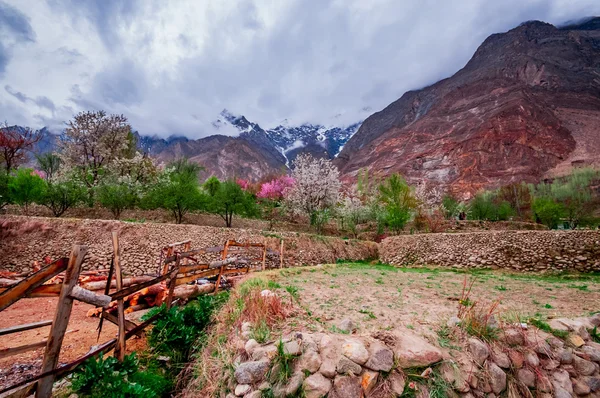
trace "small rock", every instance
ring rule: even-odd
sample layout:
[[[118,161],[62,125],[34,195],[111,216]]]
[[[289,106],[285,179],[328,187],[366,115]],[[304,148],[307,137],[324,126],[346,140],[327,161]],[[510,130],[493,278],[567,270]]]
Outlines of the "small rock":
[[[376,342],[371,344],[369,348],[370,354],[368,361],[363,365],[368,368],[376,371],[380,371],[389,372],[392,368],[394,363],[393,352],[386,345]]]
[[[252,384],[261,381],[264,377],[269,367],[268,362],[262,361],[250,361],[241,364],[237,367],[234,373],[235,379],[240,384]]]
[[[261,297],[270,297],[275,296],[275,293],[270,290],[266,289],[261,291]]]
[[[571,349],[564,349],[558,352],[558,359],[560,360],[561,364],[571,364],[573,360],[573,354]]]
[[[392,391],[392,393],[394,393],[396,397],[400,397],[403,394],[406,382],[402,374],[398,373],[400,372],[393,371],[388,377],[388,379],[390,383],[390,387]]]
[[[600,377],[583,377],[583,379],[590,388],[591,391],[594,392],[600,391]]]
[[[284,353],[287,354],[297,356],[301,354],[302,352],[302,348],[301,341],[296,339],[284,343],[284,344],[283,350],[284,348]]]
[[[272,344],[265,346],[261,346],[254,348],[251,358],[254,361],[265,360],[269,362],[277,355],[277,348]]]
[[[342,356],[339,361],[336,368],[338,374],[349,374],[356,375],[360,374],[362,370],[361,366],[352,361],[346,357]]]
[[[573,333],[568,335],[566,341],[571,345],[576,348],[578,348],[584,345],[585,343],[584,339],[579,335]]]
[[[573,358],[573,366],[577,372],[581,375],[585,376],[589,376],[593,374],[594,373],[596,369],[596,365],[592,362],[579,357],[579,356],[575,355]]]
[[[570,378],[569,373],[563,369],[558,369],[552,373],[552,384],[556,390],[557,387],[566,390],[570,395],[573,391],[572,384]]]
[[[517,376],[518,380],[528,387],[533,388],[535,387],[535,383],[536,377],[534,372],[528,369],[519,369],[517,373]]]
[[[480,366],[484,364],[490,353],[487,345],[478,339],[476,338],[470,338],[468,341],[469,346],[469,350],[473,356],[476,363],[480,365]]]
[[[307,350],[301,357],[299,364],[300,370],[304,371],[305,370],[311,373],[311,374],[317,372],[321,366],[322,362],[320,355],[316,352],[312,350]]]
[[[488,372],[490,376],[489,382],[493,392],[496,394],[499,394],[506,389],[507,381],[506,373],[499,367],[493,362],[488,362]]]
[[[257,390],[258,391],[254,391],[246,395],[244,398],[261,398],[262,396],[262,392]]]
[[[549,393],[552,391],[552,384],[546,374],[540,374],[537,379],[537,391]]]
[[[365,395],[368,395],[376,385],[379,374],[378,372],[369,370],[365,370],[362,374],[361,377],[361,385]]]
[[[335,377],[337,373],[336,368],[336,364],[334,360],[327,358],[323,360],[323,361],[320,368],[319,367],[319,372],[326,377],[331,378]]]
[[[236,396],[243,396],[251,391],[251,386],[247,384],[239,384],[235,387],[235,391],[234,392]]]
[[[524,339],[523,332],[519,330],[515,329],[507,329],[504,335],[504,339],[507,344],[515,346],[519,346],[524,344]]]
[[[506,369],[510,367],[511,362],[510,359],[507,354],[503,352],[498,349],[494,349],[493,351],[492,349],[492,359],[496,364],[502,368]]]
[[[543,369],[550,371],[551,371],[559,367],[560,366],[560,362],[556,360],[552,359],[548,359],[546,360],[540,360],[540,363]]]
[[[346,340],[342,346],[342,353],[349,359],[357,364],[362,365],[366,363],[369,358],[369,354],[367,350],[362,342],[358,340]]]
[[[524,361],[524,357],[522,353],[518,351],[514,350],[510,350],[508,354],[514,368],[518,369],[523,367]]]
[[[246,352],[250,358],[252,355],[252,354],[256,348],[260,347],[260,345],[256,340],[252,339],[251,339],[247,341],[244,347]]]
[[[320,398],[324,397],[328,394],[331,389],[331,381],[319,373],[315,373],[304,380],[303,388],[306,398]]]
[[[285,396],[294,396],[298,390],[299,390],[302,385],[304,381],[304,374],[300,372],[293,374],[289,379],[286,385],[285,390]]]
[[[529,351],[524,354],[524,357],[525,363],[532,367],[538,367],[540,362],[538,356],[533,352]]]
[[[452,385],[455,390],[465,393],[469,391],[470,387],[464,375],[453,361],[445,361],[440,365],[439,370],[443,379],[448,383]]]
[[[600,362],[600,349],[587,345],[581,347],[581,351],[582,351],[589,356],[590,360],[596,362]]]
[[[338,327],[342,332],[349,333],[353,333],[353,332],[356,328],[356,327],[352,320],[345,318],[345,319],[341,321]]]
[[[395,333],[396,342],[394,348],[394,353],[396,361],[401,368],[422,367],[428,366],[443,359],[442,353],[438,348],[432,345],[416,334],[408,332]]]
[[[360,377],[350,376],[342,376],[338,375],[334,381],[333,390],[335,394],[334,396],[342,398],[362,398],[362,392],[361,381]]]
[[[258,387],[259,390],[261,391],[265,391],[270,389],[271,388],[271,384],[270,383],[265,381],[266,382],[261,383]]]
[[[583,380],[577,379],[573,379],[572,382],[573,392],[578,395],[583,395],[590,394],[591,390],[590,386],[585,382]]]

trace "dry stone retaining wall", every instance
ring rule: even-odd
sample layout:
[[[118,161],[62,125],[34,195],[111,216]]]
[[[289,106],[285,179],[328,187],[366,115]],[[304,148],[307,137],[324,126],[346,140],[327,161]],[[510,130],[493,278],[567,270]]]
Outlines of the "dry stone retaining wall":
[[[387,238],[380,244],[380,257],[382,262],[398,265],[425,265],[446,266],[460,268],[502,268],[520,271],[576,271],[583,272],[600,271],[600,231],[488,231],[490,232],[428,234],[396,236]]]
[[[115,221],[62,219],[35,217],[6,216],[0,219],[0,270],[19,271],[29,271],[35,260],[41,262],[47,255],[52,259],[68,255],[74,244],[86,244],[89,248],[84,267],[91,269],[108,268],[112,254],[111,232],[115,230],[119,232],[122,254],[122,262],[125,272],[133,275],[152,274],[156,272],[160,258],[160,249],[168,244],[191,239],[191,248],[203,248],[223,245],[227,239],[234,239],[240,242],[264,242],[272,250],[279,250],[280,238],[284,238],[284,266],[312,265],[335,262],[338,258],[356,260],[377,258],[377,243],[311,235],[291,232],[264,233],[258,230],[246,229],[232,229],[200,226],[152,223],[134,223]],[[269,266],[278,265],[278,258],[268,258]]]

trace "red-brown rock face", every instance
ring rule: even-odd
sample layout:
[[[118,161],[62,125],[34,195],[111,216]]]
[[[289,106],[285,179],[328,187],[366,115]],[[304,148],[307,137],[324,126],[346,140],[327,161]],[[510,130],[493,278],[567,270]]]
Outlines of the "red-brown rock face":
[[[386,175],[400,171],[411,183],[424,179],[439,183],[464,196],[483,188],[492,188],[514,181],[536,182],[543,178],[566,173],[574,166],[600,164],[600,35],[599,18],[584,24],[561,29],[542,22],[530,22],[503,34],[491,35],[480,47],[467,65],[453,76],[424,89],[407,93],[383,110],[369,117],[346,145],[336,161],[346,181],[352,181],[360,168],[368,168],[377,174]]]

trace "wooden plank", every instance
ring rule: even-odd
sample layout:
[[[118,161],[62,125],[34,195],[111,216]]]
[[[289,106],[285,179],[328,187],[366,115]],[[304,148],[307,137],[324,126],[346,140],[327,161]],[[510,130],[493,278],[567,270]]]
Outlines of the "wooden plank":
[[[194,264],[196,265],[181,266],[179,269],[179,273],[182,274],[186,274],[190,272],[194,272],[200,270],[205,270],[210,268],[209,264]]]
[[[182,285],[200,279],[206,278],[213,277],[219,274],[220,273],[220,269],[219,268],[215,268],[215,269],[208,270],[203,272],[192,275],[179,278],[179,276],[176,281],[176,286]]]
[[[47,339],[39,342],[19,346],[0,349],[0,359],[2,359],[14,355],[29,351],[43,347],[47,345]]]
[[[111,263],[104,291],[104,294],[107,295],[109,294],[114,272],[114,257],[111,257]],[[106,312],[104,308],[103,308],[97,329],[98,330],[97,341],[99,341],[103,326],[103,321],[104,317],[102,316],[106,314]]]
[[[52,320],[47,320],[43,321],[37,322],[32,323],[19,325],[2,329],[0,329],[0,336],[24,331],[52,325]]]
[[[33,383],[29,384],[22,388],[11,392],[6,395],[2,395],[3,398],[25,398],[29,397],[36,392],[35,391],[37,384],[38,383],[32,382]]]
[[[280,246],[280,253],[279,251],[280,262],[279,267],[280,269],[283,268],[283,257],[284,247],[284,243],[283,239],[281,239]]]
[[[242,268],[228,269],[223,271],[223,275],[234,274],[241,273],[245,273],[249,272],[250,268],[251,267],[244,267],[246,268]]]
[[[188,240],[173,243],[166,246],[164,247],[167,248],[172,248],[176,246],[185,245],[191,243],[191,240],[188,239]]]
[[[178,257],[175,263],[174,269],[175,275],[169,280],[168,289],[168,293],[166,301],[166,305],[167,309],[170,309],[172,304],[174,290],[177,283],[177,278],[176,276],[179,271],[180,261],[179,257]]]
[[[126,349],[125,332],[124,302],[122,297],[117,300],[118,333],[117,340],[117,344],[115,348],[115,357],[121,362],[123,361]],[[122,290],[123,286],[122,279],[122,272],[120,262],[120,249],[118,235],[117,231],[112,231],[112,238],[114,254],[114,264],[116,280],[116,286],[118,291]]]
[[[36,288],[43,284],[43,283],[66,269],[68,265],[68,259],[62,258],[58,260],[37,272],[25,278],[15,285],[0,293],[0,311],[5,309],[30,293]]]
[[[220,269],[215,286],[215,288],[214,292],[217,293],[220,286],[220,282],[222,277],[223,269],[224,271],[224,266],[221,266]],[[224,246],[224,248],[222,254],[222,261],[225,261],[227,257],[230,243],[234,241],[227,240]]]
[[[142,289],[156,284],[162,281],[171,277],[175,274],[176,275],[175,271],[171,271],[171,272],[160,276],[148,281],[133,285],[116,292],[110,295],[113,301],[119,298],[123,298],[136,292]]]
[[[218,248],[206,249],[196,249],[185,252],[179,253],[178,254],[182,259],[192,257],[198,254],[204,254],[210,252],[219,252],[223,249],[216,247]],[[164,263],[170,263],[175,261],[176,260],[176,256],[171,254],[166,253],[168,254],[164,260]]]
[[[57,365],[62,344],[70,316],[73,303],[73,299],[70,296],[71,291],[78,281],[79,273],[87,251],[87,246],[74,245],[65,274],[54,320],[49,335],[43,359],[41,371],[42,373],[53,370]],[[35,397],[42,398],[50,397],[54,380],[52,375],[39,380]]]
[[[48,285],[42,285],[37,287],[21,298],[29,298],[50,297],[58,297],[60,293],[62,284],[50,284]],[[6,291],[10,288],[0,288],[0,294]]]

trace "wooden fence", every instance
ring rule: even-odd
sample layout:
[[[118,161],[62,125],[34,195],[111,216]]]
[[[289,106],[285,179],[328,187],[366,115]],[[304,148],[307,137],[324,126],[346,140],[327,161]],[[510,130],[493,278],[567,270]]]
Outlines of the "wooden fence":
[[[48,339],[39,342],[0,350],[0,359],[39,348],[45,347],[41,370],[39,374],[8,387],[0,387],[0,396],[16,398],[29,396],[35,392],[37,398],[50,398],[54,382],[70,373],[79,365],[88,359],[114,349],[115,358],[123,360],[126,350],[126,341],[134,335],[138,335],[157,318],[158,314],[139,324],[134,323],[125,319],[124,302],[125,298],[141,290],[164,281],[168,288],[165,304],[169,309],[174,303],[173,296],[175,288],[202,278],[217,277],[213,292],[218,292],[223,276],[250,272],[252,268],[259,270],[265,270],[267,253],[276,253],[269,251],[263,243],[240,243],[233,240],[226,241],[223,247],[203,249],[191,249],[191,241],[178,242],[162,248],[159,276],[124,287],[122,269],[120,260],[121,252],[117,232],[112,232],[113,256],[106,283],[102,294],[77,285],[87,251],[87,246],[75,245],[69,258],[62,258],[8,287],[0,290],[0,312],[21,299],[41,297],[58,297],[54,319],[0,329],[0,336],[6,335],[51,325]],[[104,320],[115,324],[118,328],[117,337],[96,346],[83,356],[69,363],[58,366],[58,360],[74,300],[85,302],[102,310],[99,323],[99,337]],[[208,253],[219,253],[222,259],[208,263],[197,260],[196,256]],[[43,284],[52,278],[64,272],[63,284]],[[115,300],[117,304],[117,316],[111,314],[105,310]],[[259,257],[252,257],[253,251],[260,250]],[[281,250],[279,254],[279,267],[283,262]],[[259,267],[252,267],[252,263],[259,263]],[[112,287],[117,289],[110,293]]]

